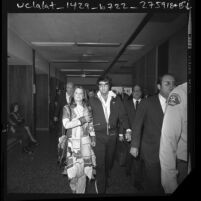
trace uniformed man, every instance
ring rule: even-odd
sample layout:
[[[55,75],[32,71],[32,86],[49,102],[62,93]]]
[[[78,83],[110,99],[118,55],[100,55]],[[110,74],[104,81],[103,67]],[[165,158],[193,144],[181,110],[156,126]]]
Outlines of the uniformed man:
[[[166,109],[164,116],[161,135],[159,156],[160,160],[161,168],[161,179],[162,185],[166,193],[170,193],[174,192],[177,187],[183,180],[187,176],[188,172],[187,153],[187,83],[178,86],[170,93]]]

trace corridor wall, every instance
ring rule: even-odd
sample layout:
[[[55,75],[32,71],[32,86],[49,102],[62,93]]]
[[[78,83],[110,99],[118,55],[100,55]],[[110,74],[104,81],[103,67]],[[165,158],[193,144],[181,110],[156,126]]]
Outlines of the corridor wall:
[[[13,66],[12,65],[8,66],[8,78],[7,82],[8,82],[7,88],[8,102],[8,106],[12,103],[15,102],[19,102],[19,104],[23,106],[23,114],[26,120],[27,124],[32,125],[32,77],[32,66],[23,66],[17,65]],[[8,107],[8,112],[9,112],[9,108]]]

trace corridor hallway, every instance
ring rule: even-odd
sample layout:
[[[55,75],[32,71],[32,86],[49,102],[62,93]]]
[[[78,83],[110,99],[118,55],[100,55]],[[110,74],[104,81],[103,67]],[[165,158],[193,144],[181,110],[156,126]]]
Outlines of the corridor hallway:
[[[68,182],[67,178],[61,174],[62,170],[59,167],[57,163],[57,137],[54,132],[38,131],[36,136],[40,145],[35,147],[33,155],[29,155],[21,152],[20,145],[15,146],[12,150],[7,153],[7,193],[23,193],[30,194],[28,193],[51,194],[62,194],[62,196],[66,196],[63,194],[71,194],[71,191]],[[116,159],[111,176],[111,184],[107,191],[107,194],[124,194],[136,196],[137,191],[131,184],[130,178],[125,176],[125,171],[124,167],[120,167]],[[91,188],[87,192],[91,194],[96,192]]]

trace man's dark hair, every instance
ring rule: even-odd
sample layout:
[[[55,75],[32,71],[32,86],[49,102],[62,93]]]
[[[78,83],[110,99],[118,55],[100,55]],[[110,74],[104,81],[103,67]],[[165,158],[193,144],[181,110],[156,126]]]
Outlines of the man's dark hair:
[[[132,93],[134,89],[137,85],[139,87],[140,89],[142,93],[143,89],[141,85],[139,84],[134,84],[132,88]]]
[[[112,83],[111,77],[110,79],[108,76],[100,76],[97,81],[97,87],[101,81],[105,82],[109,82],[108,83],[111,89]]]
[[[163,77],[166,76],[171,76],[175,78],[175,76],[173,74],[169,73],[165,74],[164,74],[158,77],[157,84],[161,85]]]

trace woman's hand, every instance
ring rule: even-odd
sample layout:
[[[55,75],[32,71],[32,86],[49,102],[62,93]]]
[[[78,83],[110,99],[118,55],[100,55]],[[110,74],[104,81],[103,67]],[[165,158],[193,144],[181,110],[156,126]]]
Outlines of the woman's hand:
[[[85,116],[84,117],[86,121],[87,122],[91,122],[92,119],[91,116],[87,115]]]
[[[96,146],[96,143],[95,136],[91,136],[91,146],[94,147]]]
[[[79,118],[79,119],[81,123],[82,126],[83,124],[91,122],[92,120],[91,116],[87,115],[84,116]]]

